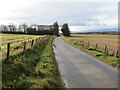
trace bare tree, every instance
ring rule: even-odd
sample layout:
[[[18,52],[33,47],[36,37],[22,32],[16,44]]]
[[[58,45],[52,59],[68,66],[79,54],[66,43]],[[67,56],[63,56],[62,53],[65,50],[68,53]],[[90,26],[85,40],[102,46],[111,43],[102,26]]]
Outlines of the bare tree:
[[[3,27],[3,31],[7,32],[8,31],[8,27],[4,25]]]
[[[8,27],[5,25],[0,25],[0,31],[8,31]]]
[[[8,25],[10,32],[16,32],[16,25],[15,25],[11,23],[11,24]]]
[[[8,25],[10,33],[11,32],[13,31],[12,25]]]
[[[21,32],[22,32],[22,25],[19,25],[18,27],[18,31]]]
[[[13,32],[16,32],[16,25],[13,25]]]
[[[22,25],[24,32],[25,33],[26,33],[28,25],[25,23],[22,24]]]

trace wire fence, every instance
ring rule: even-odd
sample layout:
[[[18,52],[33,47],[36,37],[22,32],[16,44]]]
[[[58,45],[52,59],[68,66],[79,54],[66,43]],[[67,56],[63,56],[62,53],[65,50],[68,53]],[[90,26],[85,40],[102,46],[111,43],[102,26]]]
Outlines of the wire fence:
[[[25,55],[27,50],[28,50],[38,45],[39,45],[43,46],[50,38],[52,36],[47,35],[47,36],[40,37],[38,38],[25,41],[19,42],[7,43],[7,44],[0,47],[0,52],[2,52],[2,59],[5,59],[6,61],[9,60],[10,57],[13,56],[14,56],[21,53],[23,55]]]
[[[117,57],[118,59],[120,56],[120,52],[117,50],[113,50],[109,49],[108,45],[106,45],[104,46],[97,43],[92,43],[89,41],[85,42],[87,41],[80,40],[82,41],[72,40],[80,44],[81,45],[85,46],[85,47],[93,49],[93,50],[100,51],[108,55]]]

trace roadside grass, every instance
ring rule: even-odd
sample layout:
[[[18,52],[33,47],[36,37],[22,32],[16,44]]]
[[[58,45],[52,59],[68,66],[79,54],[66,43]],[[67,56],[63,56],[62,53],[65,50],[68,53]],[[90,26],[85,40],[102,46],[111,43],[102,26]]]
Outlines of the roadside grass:
[[[62,39],[68,43],[69,44],[77,48],[78,48],[83,51],[90,55],[94,56],[96,58],[101,61],[114,67],[118,69],[119,71],[120,69],[120,58],[116,58],[115,56],[111,56],[104,53],[100,50],[96,50],[93,48],[89,48],[85,46],[82,45],[76,41],[73,40],[68,37],[63,37],[62,35]]]
[[[58,69],[58,67],[53,53],[52,44],[52,40],[56,37],[52,37],[47,43],[41,46],[42,45],[38,45],[28,51],[26,55],[19,55],[16,57],[11,58],[12,61],[10,63],[6,63],[3,59],[2,69],[3,67],[2,73],[2,77],[3,81],[2,86],[3,84],[3,88],[56,88],[63,87],[63,86]]]

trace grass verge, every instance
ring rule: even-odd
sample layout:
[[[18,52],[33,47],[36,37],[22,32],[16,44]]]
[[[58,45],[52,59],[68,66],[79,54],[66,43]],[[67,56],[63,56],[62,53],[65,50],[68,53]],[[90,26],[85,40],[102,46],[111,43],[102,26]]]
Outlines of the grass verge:
[[[117,58],[113,56],[110,56],[104,53],[99,50],[94,50],[96,49],[86,47],[77,42],[72,40],[68,37],[63,37],[62,35],[62,39],[65,41],[69,44],[77,48],[78,48],[83,51],[90,55],[94,56],[94,57],[103,62],[112,66],[113,67],[118,68],[116,69],[120,70],[120,58]]]
[[[58,88],[63,86],[58,69],[58,67],[53,53],[52,44],[52,40],[56,37],[52,37],[46,44],[41,47],[40,45],[33,48],[34,49],[29,50],[28,54],[24,56],[19,56],[12,59],[12,63],[5,63],[3,60],[2,68],[3,68],[2,72],[3,80],[3,88]]]

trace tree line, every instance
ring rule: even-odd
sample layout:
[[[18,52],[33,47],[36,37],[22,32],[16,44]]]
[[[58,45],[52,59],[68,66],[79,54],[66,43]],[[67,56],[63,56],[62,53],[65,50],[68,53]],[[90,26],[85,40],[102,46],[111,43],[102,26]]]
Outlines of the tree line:
[[[24,34],[39,35],[55,35],[59,36],[59,27],[58,22],[56,22],[52,25],[39,25],[35,24],[31,25],[30,26],[25,23],[24,23],[20,25],[16,25],[11,23],[12,24],[6,25],[0,25],[0,32],[4,33],[13,34]],[[64,25],[63,23],[61,30],[63,35],[66,36],[70,36],[70,31],[67,23],[65,23]]]

